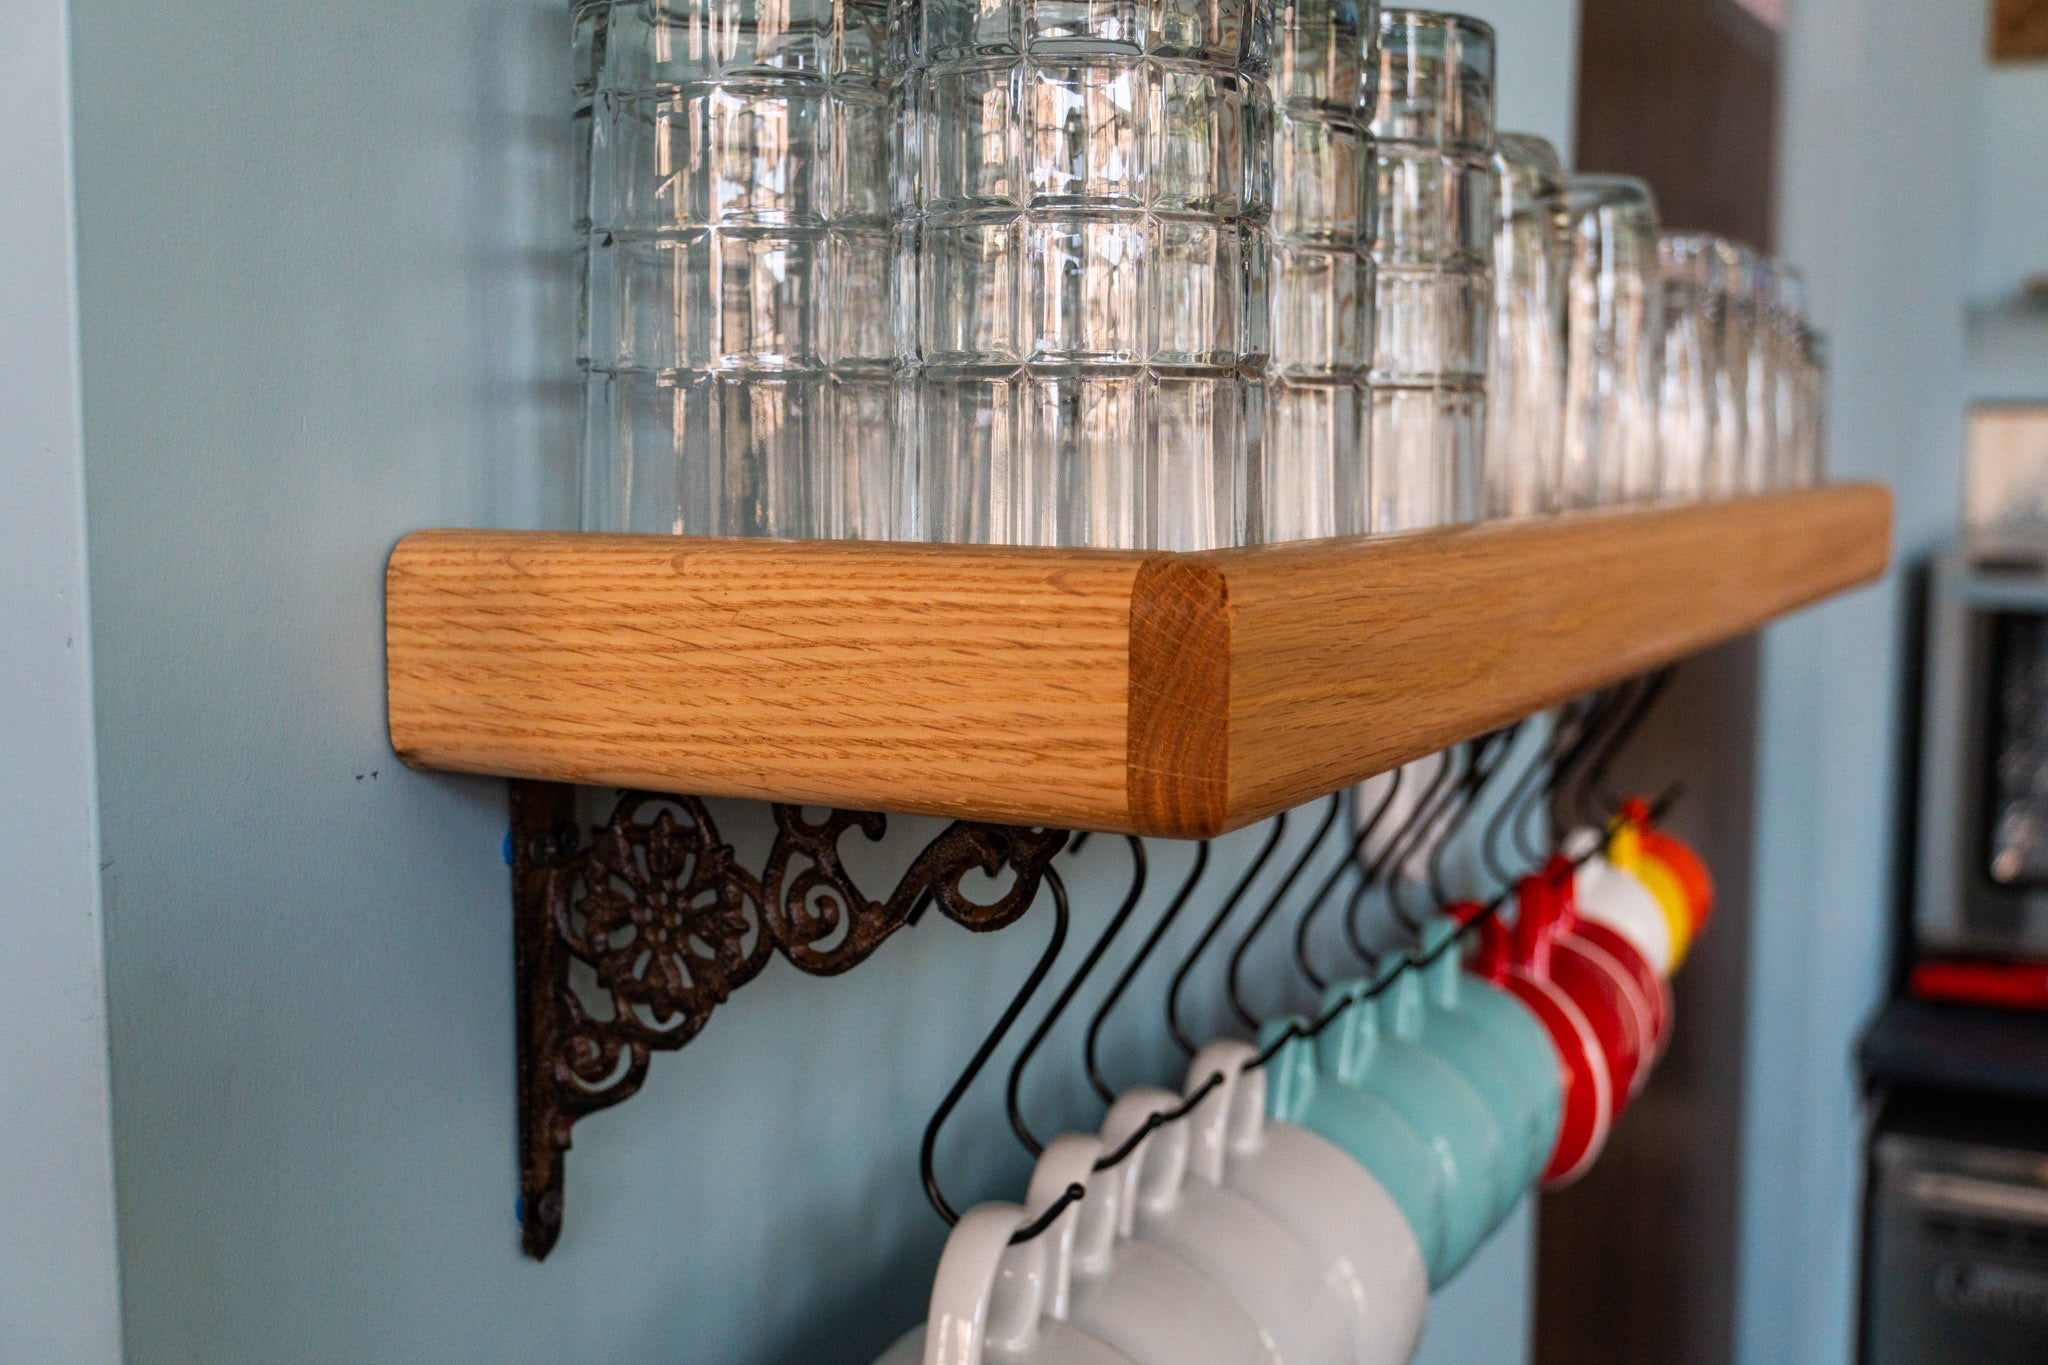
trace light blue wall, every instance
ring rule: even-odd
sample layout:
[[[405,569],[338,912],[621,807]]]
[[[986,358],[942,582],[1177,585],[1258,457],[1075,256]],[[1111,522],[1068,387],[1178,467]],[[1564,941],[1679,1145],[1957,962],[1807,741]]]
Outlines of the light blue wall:
[[[1816,316],[1832,340],[1830,467],[1837,476],[1885,479],[1897,495],[1896,569],[1881,583],[1771,629],[1764,640],[1739,1298],[1739,1358],[1746,1362],[1844,1363],[1852,1350],[1862,1119],[1851,1054],[1857,1033],[1883,992],[1893,926],[1905,637],[1904,571],[1957,532],[1960,478],[1967,257],[1972,97],[1982,70],[1982,8],[1899,0],[1802,0],[1791,6],[1785,60],[1780,252],[1809,270]]]
[[[0,869],[0,1215],[0,1360],[100,1364],[118,1359],[115,1235],[86,589],[85,513],[80,436],[66,7],[64,0],[12,0],[0,10],[0,250]]]
[[[986,941],[933,919],[846,979],[818,982],[774,966],[680,1056],[659,1058],[642,1096],[577,1128],[563,1244],[543,1267],[516,1252],[510,944],[502,784],[408,773],[393,760],[382,725],[381,572],[391,542],[417,526],[568,525],[574,433],[563,9],[553,0],[371,0],[326,7],[76,0],[75,66],[85,413],[123,1300],[131,1362],[632,1360],[817,1365],[863,1361],[918,1314],[941,1230],[916,1190],[915,1148],[924,1116],[1043,940],[1046,914]],[[1508,1362],[1527,1353],[1527,1222],[1519,1223],[1441,1304],[1430,1360]],[[1569,101],[1533,95],[1568,78],[1575,39],[1565,5],[1487,5],[1529,34],[1502,58],[1510,103],[1566,119]],[[1023,1161],[986,1089],[972,1097],[941,1155],[956,1199],[1015,1191]],[[1120,1081],[1172,1074],[1148,988],[1110,1059]],[[1046,1120],[1094,1121],[1063,1038],[1033,1092]],[[1077,875],[1077,935],[1104,919],[1118,886],[1117,846],[1100,840]],[[719,818],[759,847],[760,809],[722,805]],[[1159,852],[1163,881],[1186,851]]]
[[[2048,275],[2048,62],[1992,65],[1979,55],[1980,71],[1974,84],[1979,97],[1971,139],[1975,152],[1968,237],[1971,262],[1970,293],[1977,304],[2009,302],[2027,278]]]
[[[2020,292],[2026,279],[2048,276],[2048,63],[1987,65],[1979,76],[1975,134],[1976,157],[1970,217],[1971,311],[1968,324],[1970,397],[1993,400],[2048,400],[2048,303],[2024,301]]]

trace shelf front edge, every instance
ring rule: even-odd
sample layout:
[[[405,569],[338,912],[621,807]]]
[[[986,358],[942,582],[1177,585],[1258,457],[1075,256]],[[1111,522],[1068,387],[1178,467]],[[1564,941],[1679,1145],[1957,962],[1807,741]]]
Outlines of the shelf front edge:
[[[963,547],[429,530],[402,539],[387,566],[387,672],[392,746],[410,766],[558,781],[1034,824],[1113,829],[1131,825],[1126,780],[1131,596],[1146,555],[1075,551],[1000,551]]]
[[[1283,546],[1218,553],[1228,580],[1230,632],[1228,811],[1216,828],[1235,828],[1749,631],[1812,602],[1880,576],[1890,559],[1891,498],[1880,484],[1848,484],[1681,507],[1605,511],[1320,545]]]
[[[467,531],[420,532],[399,543],[387,571],[387,669],[393,746],[410,765],[496,775],[1189,838],[1219,834],[1732,636],[1882,572],[1889,555],[1890,495],[1876,485],[1847,485],[1683,508],[1603,512],[1405,535],[1182,555]]]

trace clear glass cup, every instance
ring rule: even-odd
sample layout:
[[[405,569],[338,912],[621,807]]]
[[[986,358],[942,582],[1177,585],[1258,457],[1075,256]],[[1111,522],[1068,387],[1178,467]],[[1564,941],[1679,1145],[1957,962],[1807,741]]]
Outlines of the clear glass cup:
[[[1805,420],[1803,410],[1806,400],[1806,349],[1803,336],[1808,309],[1805,276],[1788,262],[1772,261],[1768,272],[1769,298],[1768,379],[1765,398],[1771,418],[1771,461],[1769,482],[1771,487],[1797,487],[1812,481],[1807,467],[1809,455],[1803,441]]]
[[[1803,319],[1799,331],[1798,381],[1799,385],[1798,421],[1795,434],[1799,455],[1795,470],[1795,482],[1802,486],[1817,486],[1826,480],[1826,345],[1825,336]]]
[[[1617,176],[1573,176],[1567,181],[1565,230],[1568,259],[1566,406],[1562,485],[1564,506],[1582,507],[1648,500],[1658,490],[1658,365],[1662,334],[1662,289],[1658,265],[1658,222],[1654,196],[1641,180]]]
[[[1253,305],[1264,285],[1270,182],[1264,12],[1243,0],[1173,8],[1066,0],[925,0],[915,78],[919,528],[928,539],[1196,549],[1243,538],[1249,436],[1259,432],[1266,309]]]
[[[1272,203],[1266,309],[1265,425],[1250,489],[1252,526],[1268,542],[1364,533],[1371,526],[1368,502],[1373,281],[1369,238],[1373,181],[1366,74],[1376,53],[1378,5],[1350,0],[1290,0],[1272,10]]]
[[[585,310],[586,397],[584,523],[592,529],[787,536],[892,533],[874,485],[895,478],[889,101],[887,0],[616,0],[606,12],[594,100]]]
[[[1488,353],[1493,330],[1494,226],[1498,197],[1493,114],[1494,38],[1490,27],[1469,17],[1409,9],[1382,11],[1373,123],[1375,167],[1372,249],[1376,277],[1371,439],[1371,530],[1389,531],[1469,519],[1481,509]]]
[[[1559,230],[1565,178],[1557,151],[1547,140],[1527,135],[1501,134],[1495,159],[1500,195],[1494,251],[1494,334],[1489,354],[1485,450],[1485,511],[1491,517],[1522,517],[1553,510],[1557,498],[1563,422],[1565,264]]]
[[[1715,448],[1714,428],[1717,346],[1715,332],[1716,242],[1702,234],[1664,233],[1658,241],[1663,297],[1660,422],[1659,496],[1668,500],[1698,500],[1706,495]]]
[[[1716,238],[1715,301],[1716,364],[1714,368],[1715,400],[1714,453],[1707,470],[1707,492],[1714,496],[1730,496],[1753,488],[1750,432],[1754,337],[1757,323],[1755,254],[1747,245]]]

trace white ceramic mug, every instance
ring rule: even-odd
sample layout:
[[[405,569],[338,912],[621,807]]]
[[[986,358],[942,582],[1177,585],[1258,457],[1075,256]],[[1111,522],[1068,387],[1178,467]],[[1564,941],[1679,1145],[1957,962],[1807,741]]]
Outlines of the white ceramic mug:
[[[1227,1290],[1166,1249],[1148,1242],[1122,1239],[1125,1170],[1097,1171],[1093,1168],[1104,1149],[1099,1137],[1068,1134],[1047,1145],[1034,1170],[1026,1205],[1035,1218],[1077,1184],[1087,1190],[1084,1200],[1068,1209],[1047,1235],[1064,1238],[1070,1275],[1053,1277],[1047,1311],[1116,1348],[1138,1365],[1280,1365],[1279,1356],[1245,1310]],[[1141,1148],[1126,1164],[1141,1162],[1146,1154]]]
[[[1245,1070],[1258,1051],[1242,1041],[1221,1041],[1202,1050],[1190,1065],[1185,1092],[1192,1094],[1216,1074],[1225,1078],[1194,1113],[1191,1163],[1198,1178],[1218,1168],[1226,1185],[1277,1218],[1319,1262],[1325,1280],[1351,1310],[1353,1359],[1360,1365],[1406,1365],[1419,1345],[1429,1308],[1427,1269],[1416,1237],[1395,1201],[1370,1173],[1336,1146],[1300,1127],[1266,1117],[1266,1084],[1263,1070]]]
[[[1350,1321],[1345,1303],[1324,1279],[1314,1258],[1283,1224],[1248,1199],[1200,1173],[1190,1178],[1191,1127],[1185,1118],[1158,1129],[1126,1186],[1136,1194],[1124,1211],[1135,1235],[1169,1250],[1227,1289],[1273,1344],[1283,1365],[1350,1365]],[[1102,1129],[1103,1143],[1112,1151],[1139,1131],[1153,1114],[1179,1107],[1180,1097],[1158,1088],[1141,1088],[1125,1093],[1112,1107]]]
[[[967,1211],[949,1236],[934,1277],[927,1322],[899,1339],[879,1360],[877,1365],[1133,1365],[1129,1358],[1071,1325],[1044,1315],[1064,1260],[1058,1239],[1048,1234],[1013,1247],[1009,1239],[1027,1219],[1019,1206],[991,1203]]]
[[[1674,962],[1675,948],[1668,916],[1648,887],[1638,878],[1614,866],[1601,854],[1584,862],[1573,876],[1574,901],[1580,917],[1608,926],[1631,942],[1659,974],[1668,976]],[[1583,828],[1573,831],[1564,844],[1565,855],[1576,860],[1600,844],[1600,834],[1595,830]]]

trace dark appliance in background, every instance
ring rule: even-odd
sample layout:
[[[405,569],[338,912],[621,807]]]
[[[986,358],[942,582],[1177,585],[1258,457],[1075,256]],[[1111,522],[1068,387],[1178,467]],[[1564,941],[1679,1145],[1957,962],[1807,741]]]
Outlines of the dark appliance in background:
[[[2048,1111],[2039,1106],[1920,1094],[1889,1103],[1871,1147],[1861,1356],[1867,1365],[2036,1365],[2048,1357]]]
[[[1989,1365],[2048,1362],[2048,410],[2000,408],[1972,414],[1966,543],[1937,560],[1929,581],[1912,906],[1905,937],[1900,989],[1866,1034],[1860,1060],[1879,1103],[1870,1141],[1861,1326],[1864,1365]]]
[[[1907,988],[1914,996],[2048,1008],[2048,558],[2048,547],[2030,551],[2008,548],[1956,550],[1938,561],[1931,586],[1917,870]]]

